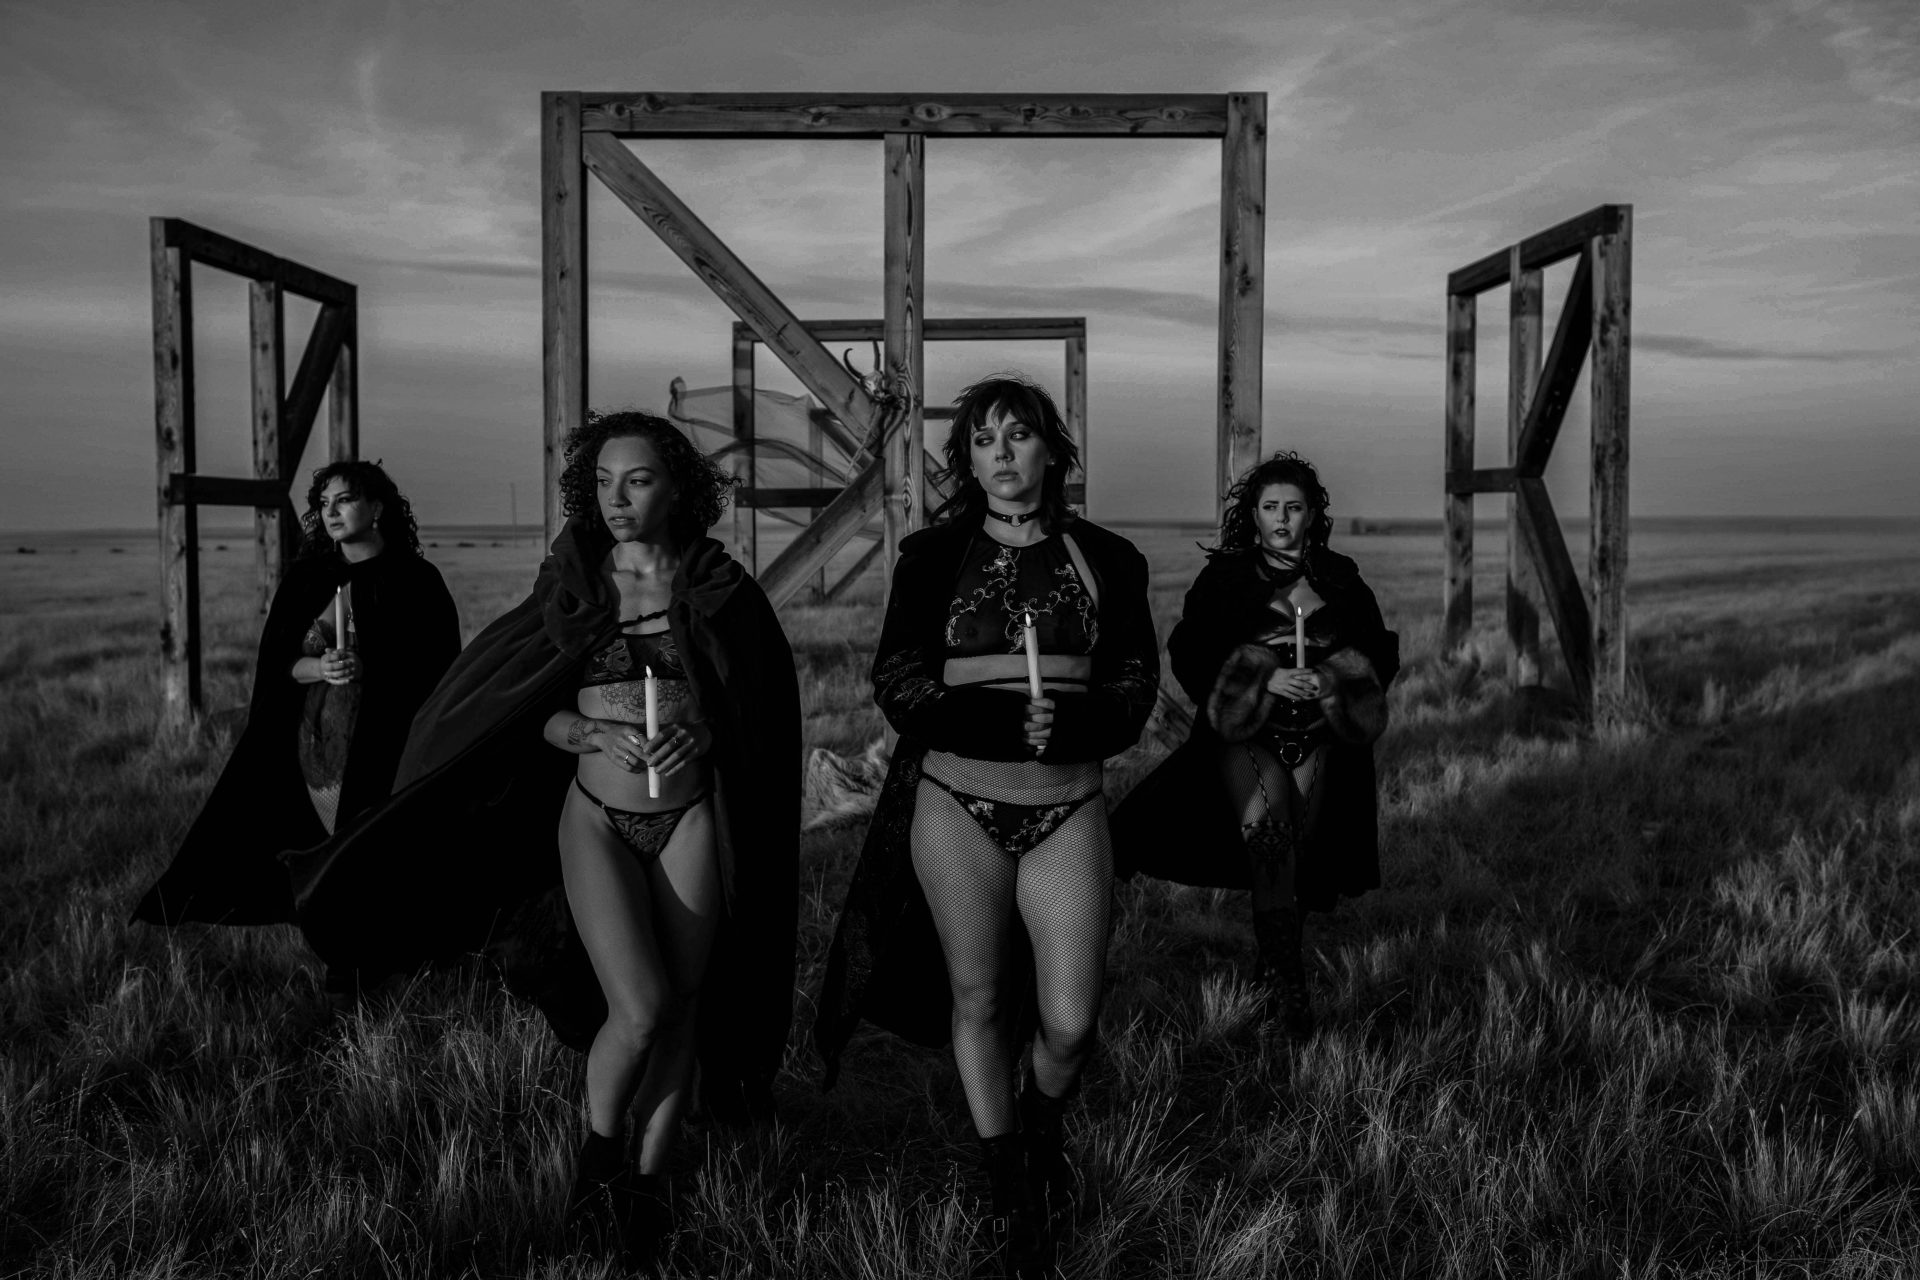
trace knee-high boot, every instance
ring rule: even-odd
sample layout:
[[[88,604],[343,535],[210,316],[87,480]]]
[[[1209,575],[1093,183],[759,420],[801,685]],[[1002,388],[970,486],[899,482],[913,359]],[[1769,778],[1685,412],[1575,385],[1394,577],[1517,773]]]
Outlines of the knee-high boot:
[[[986,1250],[973,1267],[974,1280],[1036,1280],[1045,1274],[1034,1208],[1029,1199],[1026,1169],[1026,1149],[1022,1134],[1015,1132],[980,1140],[982,1166],[989,1184],[989,1211],[986,1223]]]
[[[1314,1021],[1303,959],[1303,931],[1301,914],[1294,904],[1253,912],[1253,922],[1258,954],[1257,976],[1267,989],[1270,1014],[1277,1016],[1287,1036],[1300,1042],[1310,1038],[1314,1030]]]

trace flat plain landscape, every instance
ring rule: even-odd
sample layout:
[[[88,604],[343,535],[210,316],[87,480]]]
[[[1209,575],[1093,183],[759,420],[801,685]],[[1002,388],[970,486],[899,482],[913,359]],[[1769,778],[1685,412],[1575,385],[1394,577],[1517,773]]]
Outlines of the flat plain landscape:
[[[1920,1275],[1920,525],[1896,523],[1639,521],[1631,550],[1632,691],[1606,723],[1590,727],[1508,694],[1499,611],[1500,534],[1481,531],[1476,635],[1463,661],[1439,655],[1440,537],[1424,530],[1335,537],[1375,587],[1407,658],[1380,747],[1384,888],[1308,925],[1321,1033],[1297,1050],[1263,1045],[1246,976],[1252,944],[1243,897],[1143,881],[1120,885],[1102,1043],[1070,1134],[1085,1181],[1080,1225],[1062,1268],[1067,1276],[1886,1276]],[[329,1019],[314,963],[291,928],[155,930],[125,922],[215,779],[236,732],[231,714],[180,737],[158,734],[155,541],[150,533],[6,534],[0,551],[0,1273],[60,1276],[601,1276],[610,1265],[572,1256],[556,1223],[580,1123],[581,1062],[481,973],[437,974]],[[831,928],[863,830],[855,817],[804,834],[800,992],[776,1129],[745,1135],[694,1124],[677,1175],[681,1222],[664,1271],[689,1277],[965,1276],[974,1213],[973,1145],[949,1059],[872,1033],[856,1040],[837,1090],[822,1094],[806,1034]],[[856,755],[880,735],[865,678],[878,623],[877,576],[839,604],[788,607],[811,748]],[[259,619],[246,535],[204,535],[209,703],[244,703]],[[525,592],[539,549],[495,530],[428,530],[469,634]],[[1198,530],[1141,529],[1163,638],[1199,559]],[[1150,742],[1110,768],[1116,797],[1165,749]]]

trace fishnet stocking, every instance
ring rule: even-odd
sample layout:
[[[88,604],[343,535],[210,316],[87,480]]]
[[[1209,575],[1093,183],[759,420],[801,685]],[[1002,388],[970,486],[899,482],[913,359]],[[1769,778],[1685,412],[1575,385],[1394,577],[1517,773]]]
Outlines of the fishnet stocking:
[[[1300,837],[1311,828],[1318,815],[1325,748],[1314,749],[1300,765],[1290,771],[1271,751],[1257,741],[1222,746],[1220,756],[1222,775],[1250,853],[1253,907],[1256,912],[1293,905],[1294,854]]]

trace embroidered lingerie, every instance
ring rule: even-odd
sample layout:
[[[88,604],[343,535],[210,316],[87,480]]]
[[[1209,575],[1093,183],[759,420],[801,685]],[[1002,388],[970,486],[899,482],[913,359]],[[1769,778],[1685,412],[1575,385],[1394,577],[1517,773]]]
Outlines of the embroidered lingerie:
[[[581,687],[588,687],[643,680],[649,667],[657,680],[686,681],[686,676],[670,631],[662,631],[645,634],[621,633],[611,638],[607,644],[590,655],[582,677]]]
[[[1031,614],[1042,655],[1089,656],[1098,640],[1098,615],[1093,598],[1084,585],[1060,534],[1025,547],[1009,547],[982,537],[969,546],[947,613],[942,656],[948,660],[991,656],[1024,657],[1024,623]],[[1049,684],[1087,685],[1085,678],[1048,675]],[[1024,686],[1024,666],[1020,666],[1018,680]]]
[[[592,793],[576,778],[573,783],[580,794],[602,811],[612,827],[644,867],[658,860],[681,820],[688,812],[706,799],[704,794],[686,805],[667,810],[647,812],[624,810],[608,805]]]
[[[1037,805],[999,801],[960,791],[923,771],[923,779],[945,791],[955,799],[986,835],[1011,856],[1018,859],[1042,843],[1087,802],[1102,797],[1098,790],[1064,803]]]

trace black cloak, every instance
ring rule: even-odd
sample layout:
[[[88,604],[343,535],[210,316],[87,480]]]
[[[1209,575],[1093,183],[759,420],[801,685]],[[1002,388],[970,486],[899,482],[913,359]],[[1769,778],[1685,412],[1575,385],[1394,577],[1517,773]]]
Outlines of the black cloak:
[[[357,644],[365,666],[363,691],[348,750],[338,809],[340,824],[389,795],[412,718],[460,650],[459,622],[453,600],[436,566],[403,548],[390,547],[369,559],[349,563],[334,549],[293,562],[272,600],[260,643],[247,723],[211,793],[164,874],[139,903],[133,919],[166,926],[192,920],[239,925],[292,921],[295,913],[286,874],[276,855],[286,848],[310,846],[328,838],[299,771],[297,734],[307,688],[289,675],[309,627],[343,583],[350,583]]]
[[[617,597],[599,569],[614,541],[598,520],[575,517],[556,538],[529,597],[476,636],[413,720],[392,798],[322,847],[290,856],[300,925],[329,965],[393,973],[482,952],[500,966],[512,990],[537,1002],[563,1043],[584,1050],[606,1017],[604,1001],[566,907],[557,846],[557,822],[578,758],[545,742],[542,730],[554,711],[575,709],[585,659],[618,631]],[[718,541],[705,537],[687,549],[672,585],[668,624],[712,733],[717,845],[726,909],[702,991],[700,1049],[705,1093],[738,1091],[765,1105],[791,1020],[796,931],[801,749],[799,697],[791,650],[768,598]]]
[[[862,1017],[916,1043],[939,1048],[950,1038],[951,988],[935,928],[911,860],[910,836],[922,759],[929,748],[982,759],[1024,759],[1025,692],[975,687],[948,689],[941,680],[945,623],[968,548],[983,537],[979,513],[919,531],[902,542],[872,672],[876,704],[900,735],[836,929],[819,1003],[813,1038],[826,1063],[825,1084],[832,1087],[846,1043]],[[1056,719],[1045,758],[1058,763],[1098,761],[1121,753],[1137,741],[1156,702],[1159,675],[1158,644],[1147,596],[1148,564],[1128,540],[1082,518],[1065,526],[1087,561],[1097,602],[1099,633],[1092,652],[1092,678],[1086,695],[1056,694]]]
[[[1116,807],[1112,821],[1118,874],[1127,879],[1137,872],[1196,886],[1249,889],[1250,867],[1217,761],[1221,740],[1204,713],[1228,654],[1272,626],[1268,606],[1276,584],[1262,572],[1257,547],[1212,555],[1188,591],[1181,619],[1167,641],[1173,674],[1198,710],[1189,737]],[[1354,896],[1379,886],[1377,791],[1371,743],[1336,740],[1328,748],[1323,794],[1316,822],[1295,865],[1297,901],[1307,910],[1331,910],[1339,896]],[[1321,705],[1337,720],[1345,701],[1358,696],[1381,699],[1399,667],[1398,634],[1386,629],[1376,600],[1352,559],[1318,546],[1305,557],[1306,580],[1326,604],[1309,622],[1309,637],[1332,634],[1337,650],[1318,670],[1333,678]]]

